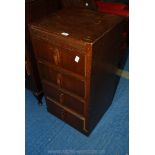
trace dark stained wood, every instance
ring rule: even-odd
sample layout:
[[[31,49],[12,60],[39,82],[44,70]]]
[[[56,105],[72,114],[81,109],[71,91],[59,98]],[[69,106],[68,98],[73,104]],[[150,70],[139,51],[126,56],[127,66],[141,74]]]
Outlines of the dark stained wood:
[[[83,125],[84,121],[83,117],[72,112],[68,109],[67,109],[54,101],[53,101],[47,97],[46,99],[47,103],[47,109],[50,113],[52,108],[52,113],[56,115],[54,116],[56,116],[62,120],[68,123],[80,131],[83,130]]]
[[[62,105],[70,109],[79,114],[83,115],[84,113],[84,107],[83,109],[84,102],[83,102],[76,98],[70,95],[69,95],[64,91],[59,90],[58,88],[48,84],[48,83],[45,82],[44,84],[44,88],[46,95],[47,96],[55,101],[60,103]]]
[[[42,41],[41,39],[35,39],[34,41],[36,46],[33,48],[37,51],[36,56],[38,59],[47,63],[53,64],[59,66],[60,66],[65,69],[69,70],[73,72],[74,69],[74,72],[80,74],[80,75],[84,75],[85,74],[84,69],[85,71],[84,64],[85,62],[84,55],[80,53],[77,55],[76,51],[66,49],[57,47],[53,45],[54,46],[49,45],[51,44],[46,41]],[[70,61],[72,60],[77,56],[81,57],[79,63],[74,62]],[[65,51],[65,52],[62,51],[66,50]],[[72,62],[72,64],[69,63]]]
[[[70,91],[78,95],[79,96],[84,98],[85,96],[85,91],[84,82],[74,77],[67,74],[62,73],[58,72],[55,68],[50,67],[42,63],[38,63],[40,69],[40,73],[42,80],[48,81],[54,84],[64,88],[65,89]]]
[[[30,25],[31,36],[40,73],[46,98],[48,111],[82,132],[87,135],[91,132],[112,102],[119,78],[115,74],[114,68],[117,67],[119,59],[118,55],[121,44],[121,36],[123,29],[122,23],[124,18],[116,15],[100,13],[86,9],[64,9]],[[61,33],[70,34],[65,36]],[[42,52],[40,56],[37,55]]]
[[[37,66],[34,54],[30,37],[28,28],[28,24],[32,22],[40,19],[58,10],[61,6],[61,2],[58,0],[26,0],[25,3],[25,35],[26,49],[25,51],[27,59],[26,63],[29,68],[29,74],[26,73],[26,87],[31,89],[36,97],[37,97],[40,104],[41,100],[43,93],[42,86],[41,84]]]
[[[117,26],[112,29],[109,33],[105,34],[105,36],[99,40],[94,44],[93,49],[94,52],[92,56],[94,58],[92,61],[93,66],[92,64],[91,80],[90,89],[92,90],[90,96],[90,124],[90,128],[93,129],[93,128],[106,111],[111,104],[114,95],[116,90],[118,81],[119,81],[119,77],[114,74],[116,71],[112,68],[117,67],[119,60],[119,52],[121,44],[121,35],[123,28],[122,23],[118,23]],[[97,102],[97,107],[96,105]]]

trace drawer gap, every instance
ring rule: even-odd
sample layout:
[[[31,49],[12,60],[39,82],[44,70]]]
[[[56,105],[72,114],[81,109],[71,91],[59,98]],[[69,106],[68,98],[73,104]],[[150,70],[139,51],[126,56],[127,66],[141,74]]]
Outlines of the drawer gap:
[[[62,105],[50,98],[51,97],[46,96],[46,100],[47,99],[52,102],[53,102],[58,106],[62,108],[68,112],[82,120],[85,120],[85,117],[82,116],[75,112],[74,112],[68,108]]]
[[[82,81],[85,81],[87,79],[85,77],[81,76],[78,74],[77,74],[65,69],[51,64],[41,60],[37,60],[39,64],[40,63],[43,64],[49,67],[53,68],[58,71],[64,74],[70,75]]]
[[[54,88],[58,89],[63,92],[66,93],[66,94],[71,96],[75,98],[84,103],[85,103],[85,100],[82,98],[70,92],[65,89],[61,88],[54,84],[45,80],[42,80],[42,82],[52,86],[52,87],[56,87]]]

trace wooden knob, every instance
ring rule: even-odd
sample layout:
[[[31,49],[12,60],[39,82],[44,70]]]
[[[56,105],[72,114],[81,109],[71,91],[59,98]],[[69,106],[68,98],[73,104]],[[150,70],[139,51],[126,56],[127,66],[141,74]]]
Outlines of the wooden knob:
[[[59,51],[56,47],[54,50],[54,56],[53,54],[54,60],[54,62],[57,66],[59,63]]]
[[[59,87],[61,87],[62,77],[60,73],[57,75],[57,83]]]
[[[64,94],[62,92],[60,95],[60,101],[61,105],[63,102],[63,98]]]

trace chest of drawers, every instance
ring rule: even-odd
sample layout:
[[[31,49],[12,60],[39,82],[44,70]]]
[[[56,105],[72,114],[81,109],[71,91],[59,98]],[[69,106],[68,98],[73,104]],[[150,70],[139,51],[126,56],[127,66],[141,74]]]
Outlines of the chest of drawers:
[[[121,39],[123,17],[109,14],[102,14],[90,10],[82,9],[67,10],[65,9],[38,21],[30,25],[31,37],[41,79],[45,95],[48,111],[77,129],[87,135],[90,133],[105,112],[112,102],[118,81],[118,78],[114,72],[118,62],[118,53],[121,43]]]

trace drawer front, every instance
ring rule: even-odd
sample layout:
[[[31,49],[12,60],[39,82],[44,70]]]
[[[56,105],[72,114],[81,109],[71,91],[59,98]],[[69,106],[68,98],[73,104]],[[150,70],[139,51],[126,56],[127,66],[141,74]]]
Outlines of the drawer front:
[[[62,93],[61,98],[61,104],[65,106],[66,107],[67,107],[77,113],[83,115],[84,114],[84,110],[83,106],[84,108],[84,103],[75,98],[68,95]]]
[[[72,51],[68,49],[68,50],[61,48],[53,46],[52,43],[48,43],[48,42],[42,39],[34,38],[33,41],[33,43],[35,51],[36,57],[41,61],[42,61],[55,65],[62,67],[62,68],[70,71],[74,73],[78,74],[82,76],[85,76],[85,55],[76,51],[75,52],[72,48]]]
[[[85,85],[84,81],[81,81],[71,76],[66,75],[62,75],[61,85],[62,87],[63,88],[70,91],[71,92],[83,98],[85,97]]]
[[[53,114],[61,119],[62,117],[62,108],[61,107],[56,105],[55,103],[50,100],[49,101],[46,97],[46,102],[48,111],[52,112]]]
[[[69,75],[64,74],[60,73],[52,68],[40,63],[38,63],[40,72],[42,79],[46,80],[47,81],[51,82],[59,86],[60,87],[65,89],[83,98],[84,98],[85,94],[85,91],[84,82],[77,79]]]
[[[70,71],[74,73],[78,74],[82,76],[85,76],[85,58],[84,54],[79,53],[74,51],[69,51],[68,49],[68,51],[64,49],[59,49],[60,53],[60,60],[61,58],[60,63],[61,67]]]
[[[51,44],[46,41],[42,39],[34,38],[33,41],[34,48],[35,54],[38,60],[39,59],[41,61],[42,61],[56,65],[58,65],[59,61],[59,53],[57,49],[58,48],[53,47]]]
[[[47,66],[41,63],[38,63],[39,69],[41,76],[42,79],[53,83],[56,84],[60,84],[59,77],[59,76],[58,72]]]
[[[59,106],[59,105],[52,101],[47,98],[46,99],[48,111],[52,113],[59,118],[68,123],[72,126],[80,130],[83,130],[83,120],[72,113],[71,113],[63,108],[64,107]]]
[[[52,86],[45,83],[44,84],[45,95],[52,99],[53,100],[59,103],[67,108],[68,108],[73,111],[79,114],[83,115],[84,113],[84,103],[74,97],[71,96],[63,92]]]
[[[52,86],[48,85],[50,84],[43,83],[44,91],[45,91],[45,95],[58,102],[60,101],[61,92],[56,88]]]

